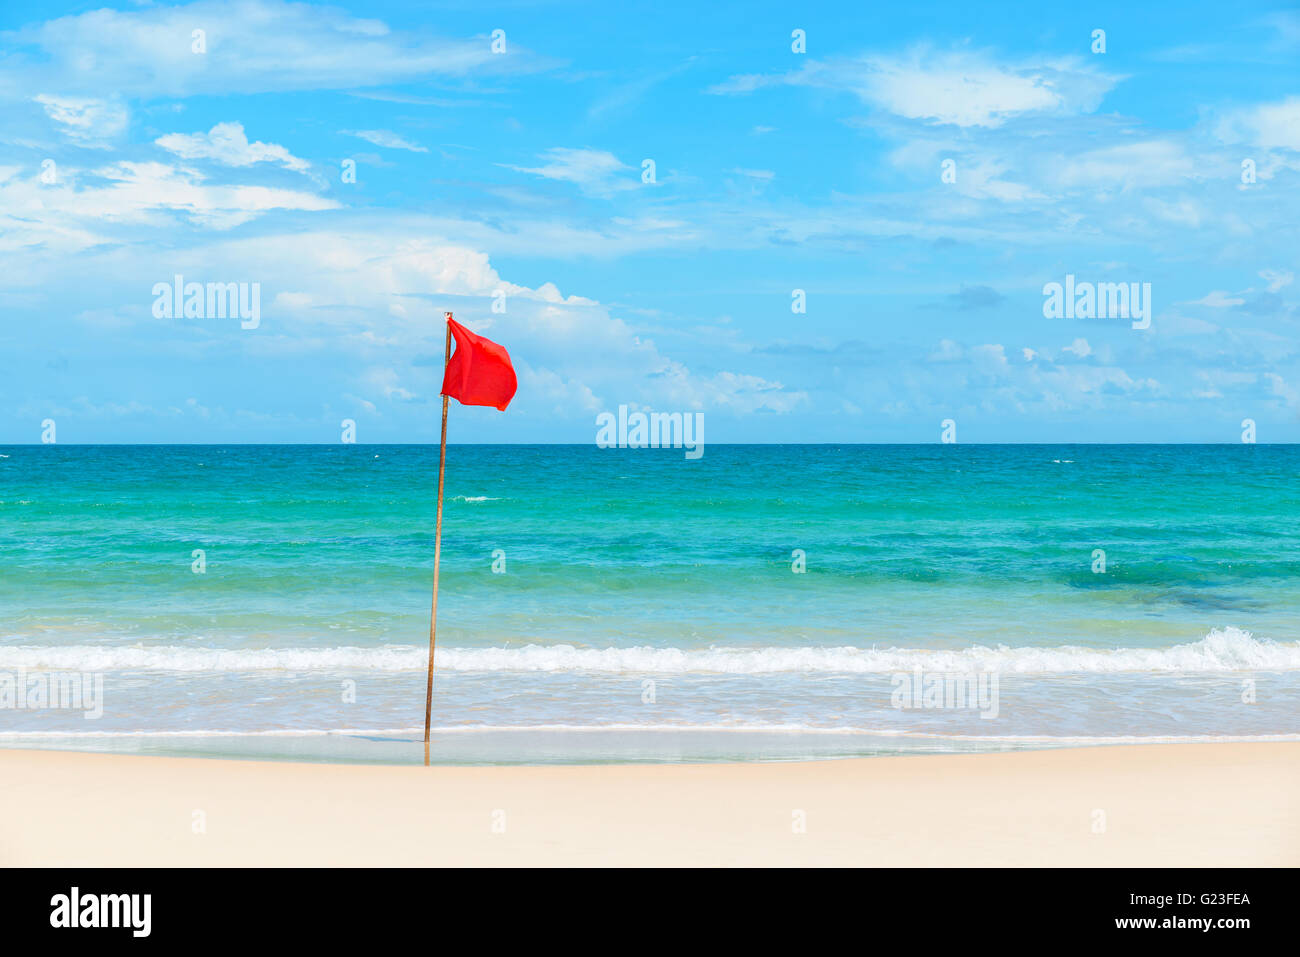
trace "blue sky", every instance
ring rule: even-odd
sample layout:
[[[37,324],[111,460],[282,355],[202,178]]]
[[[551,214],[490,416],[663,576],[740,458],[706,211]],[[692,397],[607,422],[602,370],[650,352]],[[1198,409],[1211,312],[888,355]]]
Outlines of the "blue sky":
[[[1300,440],[1300,242],[1300,13],[1294,5],[1088,5],[863,4],[345,3],[326,7],[261,0],[183,4],[58,4],[0,10],[0,443],[39,442],[43,419],[55,420],[59,442],[336,442],[348,417],[362,442],[436,442],[444,310],[510,349],[521,385],[510,411],[453,409],[451,441],[594,442],[596,414],[619,407],[705,413],[707,442],[935,442],[950,417],[962,442],[1236,442],[1248,417],[1262,442]],[[1043,287],[1070,274],[1080,281],[1150,283],[1154,316],[1145,330],[1121,318],[1045,319]],[[234,318],[157,318],[153,288],[179,274],[189,281],[259,284],[260,324],[247,330]],[[791,311],[793,290],[805,291],[806,312]]]

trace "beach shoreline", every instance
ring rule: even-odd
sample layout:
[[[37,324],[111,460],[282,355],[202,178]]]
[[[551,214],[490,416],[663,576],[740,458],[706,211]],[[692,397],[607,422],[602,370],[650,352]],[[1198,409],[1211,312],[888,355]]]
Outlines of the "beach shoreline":
[[[343,765],[1,749],[0,866],[780,866],[1295,866],[1300,864],[1300,742],[1102,746],[999,753],[893,756],[776,763],[432,766]]]

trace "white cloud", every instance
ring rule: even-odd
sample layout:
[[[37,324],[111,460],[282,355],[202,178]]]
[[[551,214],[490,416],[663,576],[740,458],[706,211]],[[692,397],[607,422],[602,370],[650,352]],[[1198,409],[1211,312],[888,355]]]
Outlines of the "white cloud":
[[[937,53],[920,48],[902,57],[876,56],[807,62],[798,70],[781,75],[739,75],[708,90],[718,94],[749,93],[761,87],[780,84],[826,88],[854,94],[864,102],[905,118],[962,127],[998,127],[1014,116],[1038,113],[1091,112],[1120,78],[1106,75],[1075,58],[1019,64],[1000,64],[985,55],[968,52]]]
[[[982,372],[992,375],[1000,374],[1007,369],[1008,363],[1004,346],[1000,344],[987,344],[973,347],[970,351],[971,358],[976,367]]]
[[[522,72],[546,66],[513,42],[509,56],[493,55],[486,38],[440,39],[426,35],[392,32],[383,21],[357,18],[334,7],[268,0],[203,0],[178,7],[150,6],[132,10],[95,9],[19,29],[6,34],[6,59],[0,65],[0,86],[91,97],[108,88],[125,97],[183,96],[193,94],[234,94],[303,89],[351,89],[436,76],[460,76]],[[192,51],[194,29],[206,30],[206,53]]]
[[[961,194],[977,198],[990,198],[1005,202],[1020,202],[1028,200],[1045,198],[1043,194],[1027,185],[1010,181],[1000,178],[1007,168],[1002,162],[978,160],[962,163],[957,171],[957,189]]]
[[[555,147],[545,151],[540,158],[546,161],[544,165],[537,167],[527,167],[499,164],[508,168],[549,179],[572,182],[585,192],[593,195],[606,196],[617,190],[634,188],[640,180],[623,174],[631,168],[618,160],[612,153],[588,148],[575,148]]]
[[[400,385],[398,372],[395,368],[377,367],[372,367],[363,374],[362,381],[371,389],[381,394],[386,398],[407,401],[419,398],[417,394]]]
[[[960,63],[951,62],[927,67],[918,62],[906,63],[875,60],[864,77],[858,94],[900,116],[963,126],[998,126],[1010,115],[1056,109],[1063,100],[1040,76],[1017,74],[993,67],[970,68]]]
[[[1150,140],[1091,150],[1061,158],[1056,179],[1060,185],[1071,187],[1081,186],[1137,188],[1177,184],[1204,176],[1208,170],[1204,161],[1196,162],[1186,152],[1182,144],[1171,140]]]
[[[1234,297],[1224,291],[1214,290],[1199,300],[1195,300],[1191,304],[1215,308],[1224,308],[1241,305],[1246,301],[1242,298]]]
[[[1264,279],[1267,283],[1267,288],[1269,292],[1276,292],[1292,283],[1294,279],[1294,274],[1290,271],[1266,269],[1258,272],[1259,277]]]
[[[407,150],[414,152],[428,152],[427,148],[413,144],[394,132],[386,130],[360,130],[356,131],[342,130],[341,133],[358,137],[380,147]]]
[[[242,185],[207,186],[197,172],[155,163],[123,162],[95,171],[95,175],[111,180],[113,185],[101,189],[89,188],[75,192],[75,200],[82,215],[109,218],[136,218],[150,210],[170,210],[185,213],[193,222],[221,229],[231,228],[271,210],[323,210],[339,208],[335,201],[301,191]]]
[[[1135,379],[1123,369],[1112,367],[1081,365],[1074,365],[1067,367],[1057,366],[1046,372],[1034,372],[1033,379],[1040,385],[1045,387],[1064,401],[1065,407],[1080,404],[1085,397],[1107,394],[1127,394],[1137,392],[1154,392],[1160,389],[1159,382],[1150,378]]]
[[[0,212],[0,236],[13,224],[29,242],[69,252],[111,240],[107,233],[120,224],[165,225],[164,216],[180,213],[197,225],[226,230],[273,210],[302,210],[315,211],[339,208],[335,201],[302,191],[243,185],[209,185],[197,171],[154,162],[121,162],[90,170],[62,167],[57,184],[42,185],[37,178],[12,178],[0,183],[0,210],[23,211],[12,220]]]
[[[1300,405],[1300,387],[1290,384],[1281,376],[1275,373],[1264,373],[1264,378],[1269,384],[1271,393],[1282,400],[1289,407],[1294,408]]]
[[[589,386],[572,378],[565,378],[551,369],[536,369],[526,365],[519,370],[520,386],[530,394],[551,403],[553,412],[558,415],[571,414],[577,409],[591,414],[602,410],[603,404]]]
[[[934,176],[941,168],[944,160],[952,159],[955,182],[944,184],[964,197],[993,199],[1003,202],[1020,202],[1045,198],[1041,192],[1025,184],[1004,179],[1003,175],[1011,168],[1009,159],[985,153],[956,153],[949,142],[937,138],[912,137],[888,154],[890,162],[900,170],[913,172],[923,170]]]
[[[1150,196],[1143,198],[1142,207],[1152,216],[1178,227],[1198,228],[1202,223],[1204,216],[1201,204],[1187,197],[1172,201],[1167,201]]]
[[[661,71],[640,77],[633,81],[616,87],[603,94],[588,110],[587,115],[589,119],[598,119],[611,112],[620,113],[625,111],[629,106],[643,98],[651,89],[663,82],[681,73],[690,67],[695,58],[691,58]]]
[[[753,375],[721,372],[701,384],[700,396],[695,403],[697,407],[721,407],[732,411],[746,413],[764,410],[781,413],[789,412],[808,401],[805,392],[787,392],[781,382],[768,380]]]
[[[80,260],[81,276],[113,303],[122,275],[243,277],[263,284],[262,334],[240,338],[239,345],[253,355],[289,356],[334,351],[360,362],[358,373],[347,382],[348,401],[369,402],[382,412],[389,404],[435,402],[442,358],[441,315],[448,308],[467,326],[507,345],[525,386],[511,412],[552,421],[585,421],[592,410],[636,403],[648,408],[738,414],[759,411],[785,414],[809,401],[806,394],[748,369],[712,368],[702,374],[662,352],[654,342],[598,301],[562,292],[553,282],[529,287],[510,282],[495,269],[486,253],[466,245],[430,237],[434,229],[428,217],[351,214],[347,225],[222,238],[163,252],[156,248],[111,245],[86,252]],[[151,323],[143,292],[127,289],[128,302],[145,301],[146,307],[125,310],[124,323]],[[506,292],[506,312],[491,311],[496,292]]]
[[[1243,143],[1270,149],[1277,148],[1300,151],[1300,96],[1292,96],[1284,100],[1245,108],[1226,114],[1217,125],[1216,133],[1221,140],[1227,143]]]
[[[67,136],[79,144],[98,147],[107,147],[107,142],[125,131],[128,117],[126,108],[119,102],[112,100],[60,96],[41,94],[34,97],[35,101],[41,104],[50,118],[60,125]]]
[[[308,163],[292,155],[285,147],[258,141],[250,143],[241,124],[237,122],[224,122],[216,125],[207,133],[182,134],[174,133],[159,137],[155,142],[165,149],[185,159],[211,159],[225,166],[242,167],[264,162],[278,163],[291,170],[304,171],[310,167]]]

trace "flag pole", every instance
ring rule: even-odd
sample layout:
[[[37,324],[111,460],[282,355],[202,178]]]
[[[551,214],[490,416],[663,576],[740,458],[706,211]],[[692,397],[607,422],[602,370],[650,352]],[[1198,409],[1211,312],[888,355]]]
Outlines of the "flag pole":
[[[434,567],[427,678],[425,723],[424,728],[424,746],[425,766],[429,764],[431,713],[433,683],[441,537],[444,489],[448,404],[449,396],[442,394],[442,412],[435,541]],[[446,334],[444,360],[444,377],[451,353],[452,337],[450,322],[453,313],[447,311],[444,315],[446,323]]]

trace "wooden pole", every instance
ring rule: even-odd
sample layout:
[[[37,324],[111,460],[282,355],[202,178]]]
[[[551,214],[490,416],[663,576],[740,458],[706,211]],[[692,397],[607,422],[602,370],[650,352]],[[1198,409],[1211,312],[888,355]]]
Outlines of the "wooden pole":
[[[448,404],[448,397],[444,394],[442,398],[442,414],[436,521],[433,585],[428,660],[424,738],[425,765],[428,766],[430,758],[430,736],[438,591],[445,469]],[[452,312],[445,312],[446,334],[444,360],[444,374],[451,355],[452,335],[450,324]]]

